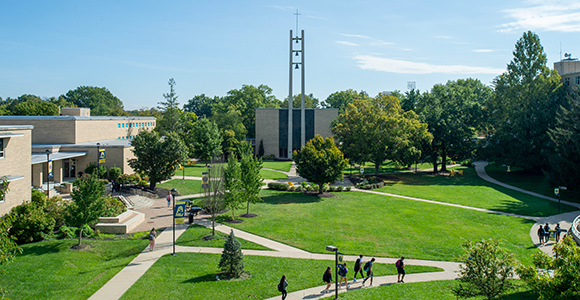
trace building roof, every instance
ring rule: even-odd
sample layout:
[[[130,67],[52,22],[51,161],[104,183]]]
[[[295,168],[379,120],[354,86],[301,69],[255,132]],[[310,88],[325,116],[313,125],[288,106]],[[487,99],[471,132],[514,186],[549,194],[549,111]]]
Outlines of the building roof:
[[[19,130],[31,130],[35,127],[32,125],[0,125],[0,131],[4,131]],[[2,117],[1,115],[0,117]]]
[[[56,152],[54,153],[50,153],[49,158],[53,161],[62,160],[72,158],[79,157],[87,155],[87,152]],[[32,153],[31,158],[31,163],[32,165],[36,164],[45,163],[47,162],[47,154],[45,153]]]
[[[156,120],[156,118],[151,116],[0,116],[0,119],[10,119],[29,120],[33,119],[42,120],[48,120],[52,119],[61,120]]]

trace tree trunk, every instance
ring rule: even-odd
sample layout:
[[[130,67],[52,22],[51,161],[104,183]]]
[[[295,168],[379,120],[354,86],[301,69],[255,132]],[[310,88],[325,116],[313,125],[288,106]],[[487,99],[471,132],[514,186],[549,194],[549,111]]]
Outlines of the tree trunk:
[[[447,171],[446,166],[446,160],[447,154],[446,156],[446,151],[444,148],[443,151],[441,153],[442,160],[442,164],[441,171]]]
[[[79,229],[79,235],[78,246],[81,246],[82,238],[82,236],[84,224],[81,224],[80,228]]]
[[[375,164],[375,175],[378,175],[379,171],[379,167],[381,167],[377,164]]]
[[[432,171],[436,174],[438,170],[437,157],[438,156],[434,156],[433,160],[433,164],[434,170]]]
[[[247,215],[249,215],[249,209],[250,201],[248,201],[247,204]]]
[[[324,183],[320,184],[319,185],[319,194],[323,194],[324,184]]]
[[[152,181],[150,181],[150,188],[151,190],[155,190],[156,184],[156,182]]]
[[[215,236],[215,215],[213,215],[212,218],[212,236]]]
[[[235,208],[232,208],[232,221],[234,221],[235,217]]]

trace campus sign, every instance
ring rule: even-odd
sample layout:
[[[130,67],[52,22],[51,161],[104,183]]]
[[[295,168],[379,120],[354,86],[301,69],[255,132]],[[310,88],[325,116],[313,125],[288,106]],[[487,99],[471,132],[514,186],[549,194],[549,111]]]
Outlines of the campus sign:
[[[106,159],[106,154],[105,149],[99,149],[99,163],[105,163]]]

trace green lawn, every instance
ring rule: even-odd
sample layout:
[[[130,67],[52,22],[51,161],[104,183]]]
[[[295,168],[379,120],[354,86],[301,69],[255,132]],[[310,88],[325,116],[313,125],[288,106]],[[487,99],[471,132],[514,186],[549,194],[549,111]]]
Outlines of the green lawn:
[[[291,165],[292,165],[292,161],[263,161],[263,163],[262,167],[264,168],[278,170],[287,172],[290,171]]]
[[[519,260],[529,263],[531,254],[538,251],[530,239],[529,230],[534,222],[530,220],[480,212],[464,209],[359,192],[337,193],[331,198],[320,198],[299,193],[263,190],[261,194],[264,202],[251,206],[250,211],[259,217],[247,219],[242,223],[228,225],[310,251],[318,253],[325,252],[325,245],[335,245],[345,254],[363,254],[367,256],[401,257],[453,261],[462,254],[461,246],[463,238],[477,240],[484,238],[503,239],[505,248],[514,253]],[[219,218],[230,218],[227,214]]]
[[[558,203],[536,197],[498,186],[480,179],[475,172],[474,168],[458,167],[454,169],[464,171],[464,176],[457,175],[453,177],[424,174],[397,174],[395,179],[389,180],[387,185],[376,190],[389,193],[464,205],[530,216],[546,216],[558,214]],[[562,204],[561,210],[565,212],[577,210],[576,208]]]
[[[286,179],[289,177],[285,174],[280,172],[268,170],[261,169],[263,170],[260,170],[260,174],[263,179],[276,179],[274,180],[281,179]]]
[[[182,176],[184,171],[185,171],[185,176],[190,176],[201,177],[203,172],[208,172],[208,169],[203,162],[195,165],[186,165],[183,170],[177,170],[175,174],[175,176]]]
[[[535,192],[549,197],[558,198],[554,194],[554,190],[555,186],[551,185],[546,178],[541,172],[527,171],[520,168],[511,168],[511,172],[507,172],[505,167],[494,165],[496,164],[491,164],[484,167],[489,176],[497,180],[526,190]],[[565,191],[561,191],[561,199],[574,202],[580,202],[580,191],[577,189],[569,189]]]
[[[7,288],[7,299],[87,299],[123,268],[148,245],[148,240],[143,239],[131,240],[83,240],[83,244],[91,245],[91,249],[83,251],[70,250],[70,247],[78,242],[76,239],[54,240],[22,245],[23,253],[17,256],[13,262],[2,267],[8,272],[0,277],[0,286]]]
[[[411,299],[416,300],[430,300],[434,299],[443,300],[456,300],[457,298],[451,290],[451,287],[459,285],[457,281],[431,281],[427,282],[409,283],[387,285],[369,289],[370,288],[352,290],[347,293],[339,294],[339,299],[349,300],[352,299],[378,300],[390,299],[393,300],[407,300]],[[500,300],[519,300],[535,299],[539,298],[528,289],[524,286],[520,286],[515,290],[511,291],[504,296],[497,298]],[[469,298],[479,300],[486,298],[480,297]],[[325,299],[334,299],[334,293],[333,296],[324,298]]]
[[[206,227],[195,224],[193,224],[176,240],[176,244],[183,246],[210,247],[223,248],[226,239],[228,235],[220,232],[216,231],[216,235],[220,238],[216,238],[209,240],[204,240],[203,237],[211,235],[211,229]],[[242,249],[267,250],[272,250],[261,245],[251,242],[245,240],[240,238],[236,238],[240,241]]]
[[[170,189],[175,188],[180,195],[189,195],[203,193],[202,185],[201,184],[201,180],[175,179],[156,185],[163,188]]]
[[[282,275],[286,275],[289,283],[288,292],[296,291],[315,286],[323,286],[322,275],[327,266],[334,266],[334,261],[248,256],[244,257],[245,270],[250,273],[250,278],[244,280],[216,281],[217,267],[221,255],[209,254],[179,253],[175,256],[166,255],[161,258],[125,293],[121,299],[177,299],[185,297],[189,299],[264,299],[275,296],[280,295],[276,287]],[[375,264],[374,271],[377,276],[397,274],[393,265]],[[432,267],[408,266],[406,271],[410,273],[439,271]]]

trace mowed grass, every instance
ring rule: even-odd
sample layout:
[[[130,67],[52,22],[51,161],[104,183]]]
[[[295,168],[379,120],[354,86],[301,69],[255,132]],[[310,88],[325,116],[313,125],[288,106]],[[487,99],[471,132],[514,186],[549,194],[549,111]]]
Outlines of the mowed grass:
[[[202,188],[201,180],[176,179],[172,179],[172,180],[156,185],[163,188],[170,189],[175,188],[180,195],[189,195],[203,193],[204,190]]]
[[[407,300],[411,299],[416,300],[430,300],[434,299],[443,300],[457,300],[451,289],[453,287],[458,287],[459,281],[430,281],[424,282],[384,285],[373,288],[368,288],[352,290],[346,293],[339,294],[339,299],[349,300],[352,299],[378,300],[390,299],[393,300]],[[509,292],[506,295],[496,298],[502,300],[517,300],[538,299],[537,295],[533,293],[519,281],[516,281],[516,285],[519,285],[517,289]],[[476,300],[485,299],[484,297],[472,297]],[[325,299],[334,299],[334,296],[323,298]]]
[[[464,176],[457,175],[453,177],[427,174],[397,174],[395,179],[387,181],[388,185],[376,190],[383,192],[445,202],[452,203],[528,216],[550,216],[558,213],[558,203],[508,189],[485,181],[476,175],[474,168],[458,167],[454,170],[463,170]],[[562,212],[568,212],[578,209],[567,205],[561,205]]]
[[[148,240],[143,239],[131,240],[83,240],[83,244],[92,246],[89,250],[79,251],[69,249],[79,241],[77,239],[46,241],[22,245],[23,253],[17,256],[13,262],[2,267],[7,273],[0,275],[0,286],[7,289],[6,298],[14,299],[87,299],[123,268],[148,245]]]
[[[242,223],[228,225],[312,252],[325,253],[325,245],[336,245],[344,254],[390,257],[405,257],[409,258],[454,261],[463,253],[461,246],[464,239],[478,240],[491,238],[503,240],[504,247],[515,254],[517,258],[527,263],[531,262],[530,255],[538,251],[530,239],[529,231],[534,222],[530,220],[434,204],[360,192],[335,193],[335,198],[320,198],[299,193],[263,190],[261,194],[264,202],[251,206],[250,211],[259,217],[247,219]],[[222,218],[230,217],[222,214]]]
[[[551,185],[543,174],[544,173],[525,170],[518,168],[511,168],[511,172],[507,172],[506,167],[499,166],[494,164],[491,164],[484,167],[489,176],[497,180],[523,189],[541,194],[556,199],[557,197],[554,193],[554,189],[556,186]],[[560,191],[561,199],[578,203],[580,202],[580,190],[568,187],[569,189],[564,191]]]
[[[263,170],[260,170],[260,176],[264,179],[272,179],[276,180],[281,179],[286,179],[289,177],[285,174],[280,172],[268,170],[261,169]]]
[[[192,224],[176,241],[176,245],[187,246],[206,247],[210,247],[223,248],[228,235],[218,231],[215,232],[217,238],[212,239],[208,240],[202,239],[206,236],[211,236],[212,230],[209,228],[195,224]],[[242,249],[267,250],[271,250],[271,249],[255,243],[247,241],[238,237],[237,239],[241,244]]]
[[[271,169],[283,171],[287,172],[290,171],[291,165],[292,165],[292,161],[263,161],[263,163],[262,167],[267,169]]]
[[[277,290],[277,285],[282,275],[286,275],[289,283],[288,293],[295,291],[317,286],[323,286],[322,275],[327,266],[334,266],[334,261],[250,256],[244,256],[245,269],[251,276],[244,280],[226,280],[216,281],[216,275],[219,271],[217,267],[220,259],[220,255],[211,254],[179,253],[175,256],[167,255],[162,257],[125,293],[121,299],[179,299],[185,297],[189,299],[266,299],[280,294]],[[396,270],[393,265],[375,264],[373,268],[376,276],[391,275],[396,274]],[[407,266],[407,273],[429,272],[440,271],[436,268],[419,266]]]

